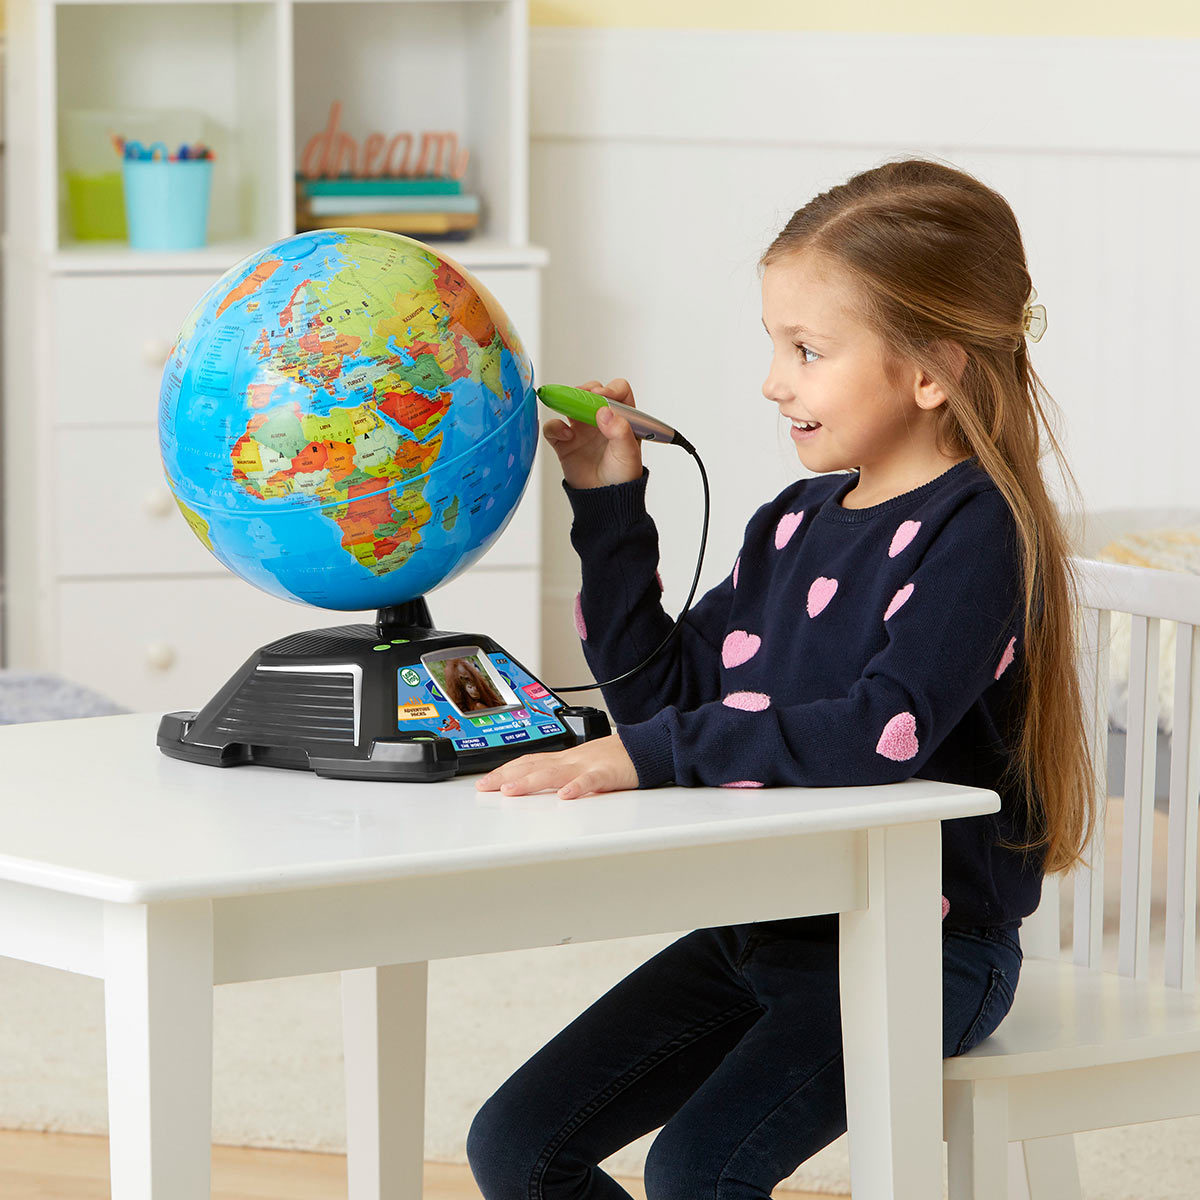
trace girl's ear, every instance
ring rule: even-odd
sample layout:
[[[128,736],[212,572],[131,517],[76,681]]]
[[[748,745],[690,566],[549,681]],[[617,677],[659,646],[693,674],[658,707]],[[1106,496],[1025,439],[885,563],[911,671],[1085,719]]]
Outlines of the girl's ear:
[[[945,363],[956,381],[960,381],[967,362],[967,353],[960,343],[952,340],[942,339],[932,343],[931,347],[938,360]],[[917,374],[915,397],[916,402],[921,409],[932,410],[945,402],[947,398],[942,386],[922,368]]]

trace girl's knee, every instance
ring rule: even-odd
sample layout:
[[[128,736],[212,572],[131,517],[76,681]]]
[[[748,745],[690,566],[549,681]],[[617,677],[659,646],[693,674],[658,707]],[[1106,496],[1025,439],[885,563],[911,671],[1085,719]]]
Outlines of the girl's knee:
[[[717,1188],[717,1180],[712,1166],[701,1148],[691,1144],[685,1145],[670,1137],[664,1128],[651,1145],[646,1158],[643,1178],[647,1200],[694,1200],[698,1197],[727,1199]]]
[[[693,1125],[691,1129],[673,1128],[670,1122],[658,1134],[647,1154],[643,1177],[647,1200],[738,1200],[769,1200],[774,1186],[784,1176],[771,1174],[775,1164],[764,1162],[748,1165],[746,1156],[738,1153],[738,1147],[744,1140],[736,1135],[732,1138],[722,1138],[716,1130]]]
[[[476,1113],[469,1128],[466,1143],[468,1163],[485,1200],[506,1200],[510,1197],[526,1197],[540,1149],[527,1146],[522,1137],[522,1123],[515,1106],[506,1104],[501,1094],[497,1092]]]

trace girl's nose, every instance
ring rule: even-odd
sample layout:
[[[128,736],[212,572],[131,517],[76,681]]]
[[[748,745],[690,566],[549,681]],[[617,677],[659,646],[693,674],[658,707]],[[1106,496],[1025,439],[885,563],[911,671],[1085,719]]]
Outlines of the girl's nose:
[[[772,372],[767,377],[762,387],[762,395],[768,400],[778,404],[784,403],[788,398],[787,392]]]

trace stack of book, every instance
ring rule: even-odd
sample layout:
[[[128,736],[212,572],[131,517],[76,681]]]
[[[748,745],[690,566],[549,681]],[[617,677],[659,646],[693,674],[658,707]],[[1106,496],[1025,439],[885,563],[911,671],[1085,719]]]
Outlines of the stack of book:
[[[461,180],[448,177],[364,177],[308,178],[296,175],[296,226],[298,232],[314,229],[344,227],[376,228],[417,237],[468,238],[478,226],[480,204],[479,195],[461,192]]]

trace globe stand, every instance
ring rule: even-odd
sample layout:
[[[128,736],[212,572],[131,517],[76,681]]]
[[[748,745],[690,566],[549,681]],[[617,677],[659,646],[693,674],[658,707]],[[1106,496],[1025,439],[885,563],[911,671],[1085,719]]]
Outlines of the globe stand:
[[[333,778],[431,782],[487,770],[522,754],[566,748],[611,733],[607,716],[596,708],[567,706],[489,636],[436,630],[424,596],[378,610],[375,625],[357,624],[298,632],[257,649],[201,711],[165,713],[160,722],[156,743],[167,756],[214,766],[254,765],[307,770]]]

